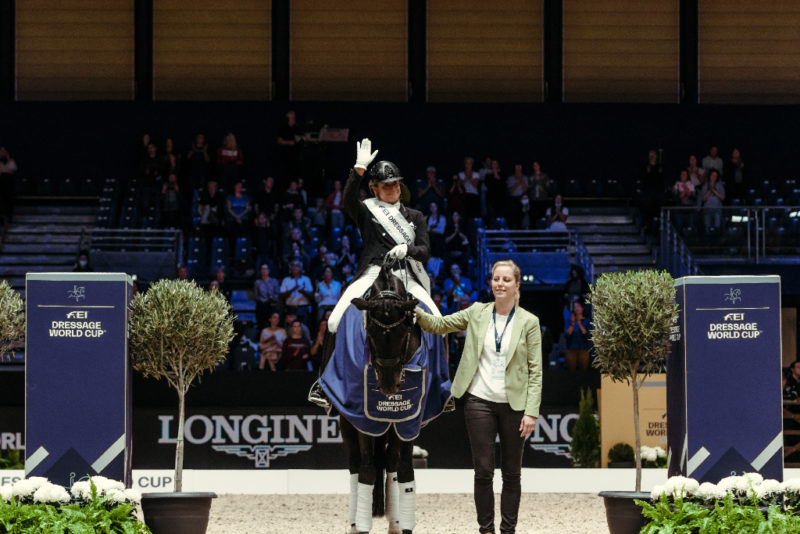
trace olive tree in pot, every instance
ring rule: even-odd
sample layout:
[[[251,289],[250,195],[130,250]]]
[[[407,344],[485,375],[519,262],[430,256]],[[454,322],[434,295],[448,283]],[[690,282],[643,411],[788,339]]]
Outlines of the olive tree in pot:
[[[612,534],[631,532],[638,533],[644,523],[639,508],[633,503],[633,498],[648,498],[649,494],[641,493],[641,440],[639,420],[639,389],[647,377],[663,368],[664,360],[670,349],[669,334],[670,327],[677,318],[677,308],[673,278],[666,271],[645,270],[605,273],[599,278],[591,289],[590,300],[592,305],[593,323],[592,335],[595,353],[594,366],[615,381],[628,383],[632,386],[635,439],[634,452],[636,475],[634,492],[602,492],[605,501],[609,528]]]
[[[0,362],[11,359],[16,345],[24,339],[25,325],[24,306],[23,301],[19,293],[10,286],[7,281],[3,280],[0,283]]]
[[[178,394],[178,423],[175,462],[175,493],[147,493],[142,495],[142,507],[146,523],[154,534],[201,534],[206,531],[210,506],[214,493],[182,493],[182,478],[184,451],[185,396],[193,382],[204,372],[211,370],[226,358],[229,344],[233,337],[233,316],[227,300],[218,291],[206,292],[192,281],[162,280],[152,285],[146,293],[136,295],[131,304],[130,315],[130,347],[133,367],[145,376],[165,380]]]

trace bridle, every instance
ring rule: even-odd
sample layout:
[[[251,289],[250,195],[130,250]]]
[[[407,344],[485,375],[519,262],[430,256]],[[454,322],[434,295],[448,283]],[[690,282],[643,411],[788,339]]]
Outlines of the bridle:
[[[376,367],[385,368],[392,368],[398,366],[401,362],[403,356],[407,354],[410,343],[412,332],[412,328],[408,328],[403,336],[399,356],[392,358],[382,358],[375,356],[372,360]],[[368,313],[367,316],[368,323],[374,324],[383,330],[384,335],[388,335],[392,329],[408,321],[412,316],[414,310],[407,310],[401,315],[399,319],[389,324],[385,323],[374,317],[374,313]],[[373,298],[378,299],[389,299],[399,301],[403,300],[401,296],[394,291],[388,290],[382,290],[376,294]],[[405,369],[401,369],[401,381],[403,376]]]

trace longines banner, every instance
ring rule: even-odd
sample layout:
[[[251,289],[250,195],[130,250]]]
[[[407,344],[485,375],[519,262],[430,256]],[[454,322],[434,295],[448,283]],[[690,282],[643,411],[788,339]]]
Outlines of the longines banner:
[[[185,430],[185,469],[339,469],[347,467],[345,451],[339,430],[338,418],[326,416],[319,408],[268,408],[188,409]],[[133,417],[133,467],[137,469],[171,469],[174,465],[174,452],[177,427],[176,414],[168,409],[136,408]],[[528,439],[523,459],[523,467],[571,467],[569,452],[572,431],[577,415],[575,408],[543,408],[536,429]],[[428,468],[471,468],[472,464],[462,410],[458,408],[455,413],[444,414],[425,427],[416,443],[428,451]],[[10,448],[24,448],[24,440],[22,408],[0,408],[0,440],[5,435]]]

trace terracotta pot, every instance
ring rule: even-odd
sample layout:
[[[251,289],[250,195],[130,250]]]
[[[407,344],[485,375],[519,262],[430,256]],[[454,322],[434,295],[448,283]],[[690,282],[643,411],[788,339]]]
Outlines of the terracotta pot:
[[[153,534],[204,534],[207,528],[211,503],[212,499],[218,497],[214,492],[166,492],[162,493],[143,493],[141,503],[145,524],[149,527]]]
[[[645,500],[650,500],[650,494],[645,492],[630,492],[604,491],[599,494],[604,500],[606,511],[607,523],[609,528],[610,534],[639,534],[641,528],[647,524],[649,520],[642,516],[640,507],[634,503],[634,499]]]

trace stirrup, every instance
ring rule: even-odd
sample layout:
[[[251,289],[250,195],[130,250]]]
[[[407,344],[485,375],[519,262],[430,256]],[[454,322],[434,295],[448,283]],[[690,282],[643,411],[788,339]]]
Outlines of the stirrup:
[[[331,404],[329,400],[326,396],[320,385],[317,379],[311,387],[307,397],[308,401],[324,409],[328,410],[331,408]]]
[[[456,408],[454,399],[453,397],[449,397],[444,406],[442,410],[442,413],[446,413],[455,411]]]

